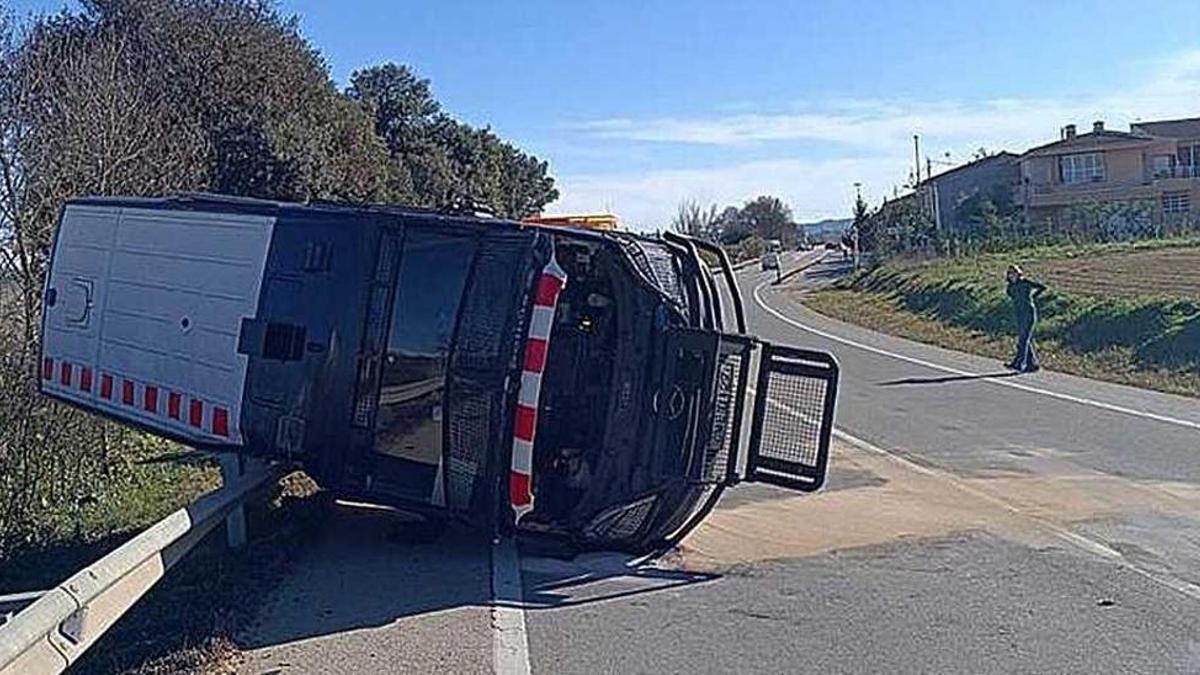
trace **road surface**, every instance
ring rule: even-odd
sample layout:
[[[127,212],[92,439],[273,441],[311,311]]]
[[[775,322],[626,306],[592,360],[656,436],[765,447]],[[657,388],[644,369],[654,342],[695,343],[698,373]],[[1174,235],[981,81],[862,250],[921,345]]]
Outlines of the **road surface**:
[[[720,506],[671,559],[636,567],[618,555],[590,555],[568,562],[525,556],[454,531],[436,544],[411,540],[407,525],[380,513],[339,513],[263,608],[258,625],[241,636],[244,672],[406,671],[559,672],[1200,672],[1200,407],[1196,401],[1049,373],[1000,377],[1000,364],[867,331],[811,314],[795,302],[805,287],[836,276],[836,266],[822,262],[780,287],[754,267],[739,273],[752,330],[768,340],[831,351],[841,362],[843,376],[830,481],[820,494],[802,496],[758,485],[728,490]],[[791,255],[791,266],[817,254]]]

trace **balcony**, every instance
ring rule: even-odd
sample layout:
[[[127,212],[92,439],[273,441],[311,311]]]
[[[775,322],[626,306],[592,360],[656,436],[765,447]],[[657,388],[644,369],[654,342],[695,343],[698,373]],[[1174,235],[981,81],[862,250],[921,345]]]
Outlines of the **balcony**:
[[[1200,178],[1200,165],[1195,164],[1189,165],[1181,164],[1177,164],[1172,166],[1155,168],[1150,170],[1150,180],[1163,180],[1175,178],[1180,178],[1191,179]]]
[[[1121,201],[1144,199],[1155,199],[1162,188],[1157,186],[1148,179],[1144,181],[1101,181],[1066,184],[1060,183],[1031,183],[1026,185],[1023,197],[1024,204],[1031,208],[1069,205],[1094,201],[1098,202]]]

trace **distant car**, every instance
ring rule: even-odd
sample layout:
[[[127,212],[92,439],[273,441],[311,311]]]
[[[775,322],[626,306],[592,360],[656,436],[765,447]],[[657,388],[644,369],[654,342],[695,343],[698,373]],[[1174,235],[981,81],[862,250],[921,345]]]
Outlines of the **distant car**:
[[[244,453],[297,463],[333,494],[467,522],[487,534],[512,533],[569,547],[654,552],[673,544],[700,522],[726,487],[757,480],[800,490],[815,490],[824,482],[839,371],[829,354],[774,345],[747,335],[740,291],[726,254],[715,245],[669,233],[661,237],[542,225],[386,206],[304,205],[205,195],[183,195],[159,199],[107,197],[74,199],[64,208],[54,242],[44,301],[41,390],[49,396],[199,448]]]
[[[778,270],[780,267],[780,257],[783,248],[781,240],[768,240],[765,245],[763,254],[760,261],[762,271],[771,270]]]

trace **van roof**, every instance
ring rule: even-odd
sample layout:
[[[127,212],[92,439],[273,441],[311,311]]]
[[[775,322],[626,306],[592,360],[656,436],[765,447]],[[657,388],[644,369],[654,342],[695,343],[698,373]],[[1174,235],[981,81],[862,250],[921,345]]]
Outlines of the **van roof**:
[[[465,211],[439,210],[390,204],[337,202],[333,201],[290,202],[201,192],[182,192],[159,197],[121,196],[85,196],[68,200],[67,205],[81,205],[174,210],[190,210],[231,213],[247,213],[267,215],[278,215],[282,213],[308,213],[319,212],[340,214],[385,215],[440,221],[472,222],[484,225],[519,229],[536,228],[576,238],[598,238],[617,233],[525,223]]]
[[[397,215],[446,217],[518,224],[514,221],[479,215],[473,212],[425,209],[416,207],[369,203],[354,203],[318,200],[305,203],[263,199],[201,192],[182,192],[159,197],[123,196],[88,196],[68,200],[69,204],[146,208],[164,208],[184,210],[202,209],[212,211],[247,213],[275,213],[281,211],[327,211],[341,213],[384,213]]]

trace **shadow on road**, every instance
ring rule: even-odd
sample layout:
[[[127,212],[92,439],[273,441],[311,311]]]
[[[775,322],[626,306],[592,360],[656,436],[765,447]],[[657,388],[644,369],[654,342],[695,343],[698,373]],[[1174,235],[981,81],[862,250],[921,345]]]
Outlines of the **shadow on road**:
[[[401,619],[459,607],[482,606],[490,601],[490,566],[485,545],[454,528],[435,538],[423,522],[386,512],[336,506],[327,513],[309,548],[292,561],[289,574],[258,613],[258,621],[235,639],[242,649],[251,649],[355,630],[389,625]]]
[[[409,636],[434,633],[459,616],[466,626],[487,626],[486,613],[493,604],[491,546],[487,538],[465,528],[451,525],[437,536],[423,523],[399,514],[339,506],[331,511],[311,547],[293,562],[291,572],[258,612],[258,620],[235,639],[240,648],[253,650],[370,629],[400,627]],[[586,553],[569,560],[529,556],[522,556],[523,608],[532,611],[581,605],[714,581],[719,575],[675,570],[640,564],[630,556],[608,553]]]
[[[525,559],[522,565],[524,588],[523,607],[528,610],[550,609],[575,606],[667,590],[676,590],[684,587],[711,582],[721,578],[719,574],[695,572],[679,569],[669,569],[649,564],[638,564],[635,559],[622,554],[602,553],[581,555],[572,560],[541,558]]]
[[[1011,371],[1001,371],[974,375],[960,375],[926,378],[906,378],[887,381],[878,383],[878,386],[892,386],[938,384],[966,381],[993,379],[998,379],[1019,376],[1021,372]]]
[[[809,280],[835,279],[847,275],[852,269],[852,262],[848,262],[839,260],[828,260],[828,259],[805,271],[805,278]]]

